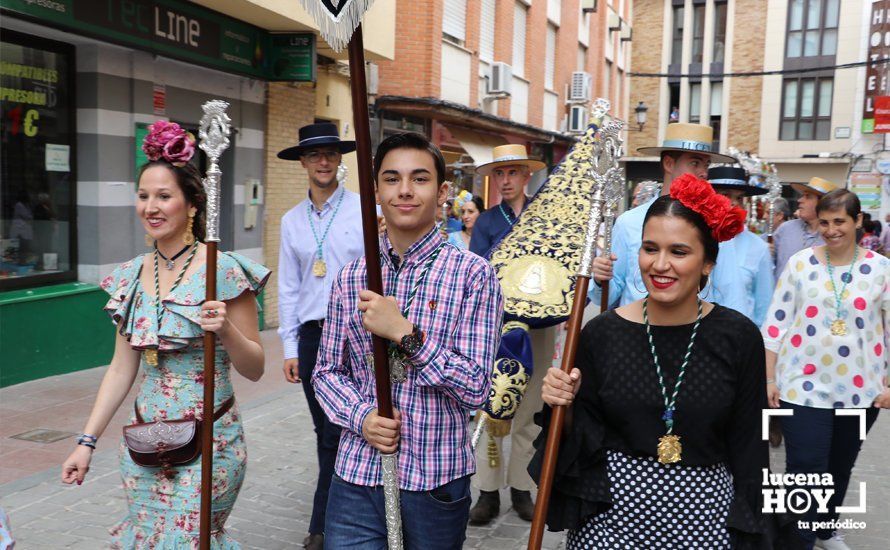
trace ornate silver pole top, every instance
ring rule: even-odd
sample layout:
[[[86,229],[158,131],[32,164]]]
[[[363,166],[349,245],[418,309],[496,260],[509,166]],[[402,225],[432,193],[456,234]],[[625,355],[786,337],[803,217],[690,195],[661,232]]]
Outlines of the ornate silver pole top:
[[[203,181],[207,199],[206,224],[206,242],[212,242],[220,241],[218,234],[219,224],[221,171],[218,162],[223,152],[230,144],[229,138],[231,121],[226,112],[229,104],[221,100],[212,100],[205,103],[202,107],[205,114],[201,119],[199,131],[200,143],[199,147],[207,154],[209,162],[207,174]]]

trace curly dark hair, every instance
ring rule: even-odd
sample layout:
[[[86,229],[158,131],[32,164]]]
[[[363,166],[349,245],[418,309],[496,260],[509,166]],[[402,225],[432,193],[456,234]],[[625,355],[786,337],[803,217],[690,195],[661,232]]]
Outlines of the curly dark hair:
[[[139,174],[139,180],[147,169],[156,166],[163,166],[172,172],[189,205],[197,209],[193,224],[193,234],[196,240],[201,242],[205,241],[206,223],[206,214],[207,198],[198,168],[193,163],[187,163],[181,167],[175,166],[165,160],[158,160],[145,163],[141,168]]]

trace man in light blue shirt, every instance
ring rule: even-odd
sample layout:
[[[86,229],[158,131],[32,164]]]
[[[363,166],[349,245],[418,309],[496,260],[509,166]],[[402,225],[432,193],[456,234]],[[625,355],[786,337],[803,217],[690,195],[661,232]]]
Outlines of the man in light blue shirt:
[[[759,327],[763,324],[771,301],[774,288],[773,264],[768,245],[746,228],[732,240],[736,250],[737,268],[731,271],[741,288],[743,301],[740,311]],[[764,188],[749,184],[748,176],[744,169],[737,167],[722,166],[708,169],[708,180],[717,192],[730,200],[733,206],[745,209],[744,201],[745,197],[764,194],[768,191]]]
[[[299,144],[279,152],[278,157],[287,160],[298,160],[306,170],[309,178],[309,196],[282,216],[278,275],[279,333],[284,349],[284,375],[289,383],[302,383],[313,421],[316,437],[319,471],[308,535],[303,542],[305,548],[320,550],[324,547],[325,509],[340,437],[340,428],[328,420],[317,400],[311,382],[332,285],[341,267],[364,254],[359,195],[346,189],[337,177],[342,155],[355,150],[355,141],[341,141],[336,125],[329,123],[307,125],[299,130]]]
[[[612,258],[598,257],[593,262],[593,284],[587,296],[597,304],[601,302],[602,282],[609,281],[609,307],[621,306],[641,299],[648,294],[640,272],[638,258],[642,240],[643,223],[645,216],[656,197],[624,213],[618,217],[613,228]],[[664,141],[661,147],[645,147],[637,150],[641,152],[660,155],[664,178],[661,195],[669,195],[671,182],[686,172],[705,180],[709,166],[712,161],[727,163],[735,162],[734,158],[710,151],[714,132],[711,127],[697,124],[673,123],[668,125]],[[745,299],[733,268],[737,264],[735,246],[732,241],[720,242],[718,261],[709,279],[708,286],[700,293],[703,299],[740,311],[744,308]]]

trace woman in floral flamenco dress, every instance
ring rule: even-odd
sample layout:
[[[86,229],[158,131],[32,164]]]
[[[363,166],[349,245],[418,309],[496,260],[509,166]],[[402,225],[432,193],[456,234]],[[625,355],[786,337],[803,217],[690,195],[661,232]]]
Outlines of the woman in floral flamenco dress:
[[[198,170],[189,162],[194,154],[194,138],[175,124],[160,121],[153,124],[142,146],[149,160],[141,169],[135,208],[153,250],[119,266],[100,284],[111,296],[105,307],[117,328],[114,356],[98,391],[95,405],[76,448],[63,465],[62,482],[81,484],[88,470],[94,446],[128,393],[141,366],[143,373],[130,423],[201,417],[203,404],[203,337],[206,330],[217,335],[213,461],[211,548],[218,549],[240,548],[223,529],[244,479],[247,456],[240,415],[234,399],[230,373],[232,367],[253,382],[263,375],[264,353],[259,339],[256,297],[271,274],[268,269],[238,254],[221,252],[217,258],[218,301],[205,302],[206,246],[200,241],[204,239],[206,199]],[[135,464],[122,438],[120,449],[121,472],[129,509],[128,516],[112,530],[112,547],[130,549],[185,549],[198,548],[201,460],[159,469]]]

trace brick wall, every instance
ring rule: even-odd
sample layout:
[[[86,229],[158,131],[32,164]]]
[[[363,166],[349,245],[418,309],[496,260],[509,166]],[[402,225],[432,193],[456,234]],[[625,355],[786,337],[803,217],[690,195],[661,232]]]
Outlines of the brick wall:
[[[267,107],[265,157],[266,168],[265,213],[263,246],[266,265],[274,272],[264,294],[265,327],[274,327],[278,326],[277,293],[277,280],[281,217],[291,208],[306,197],[308,186],[308,178],[300,162],[279,160],[276,155],[279,151],[296,143],[299,128],[315,121],[315,91],[311,86],[288,83],[269,82],[267,94]]]
[[[443,8],[442,2],[434,0],[397,0],[396,13],[396,39],[394,60],[379,60],[379,95],[397,95],[413,97],[438,97],[440,93],[441,47]],[[478,21],[476,32],[478,37]]]
[[[760,117],[763,77],[747,77],[745,78],[733,78],[731,83],[728,104],[723,106],[724,120],[728,120],[728,134],[730,138],[727,144],[744,151],[757,152],[759,144],[761,115]],[[744,29],[766,28],[766,11],[761,0],[736,0],[734,14],[730,14],[729,22],[735,22],[732,49],[732,68],[727,67],[727,72],[750,72],[763,70],[766,33],[749,33]]]
[[[634,0],[633,38],[631,42],[632,68],[634,72],[649,73],[663,72],[661,61],[664,26],[664,0]],[[626,151],[629,156],[642,156],[635,150],[640,147],[657,145],[659,121],[662,117],[659,106],[659,92],[662,79],[633,77],[630,80],[630,88],[629,105],[636,106],[639,101],[643,101],[648,108],[647,117],[648,121],[641,133],[634,128],[628,132]],[[635,116],[630,112],[629,117]],[[756,4],[756,0],[749,2]],[[634,120],[632,126],[636,126]]]
[[[505,62],[512,65],[512,47],[514,12],[515,0],[497,0],[495,19],[495,45],[494,60]],[[510,118],[510,99],[506,99],[497,101],[497,115],[504,118]]]

